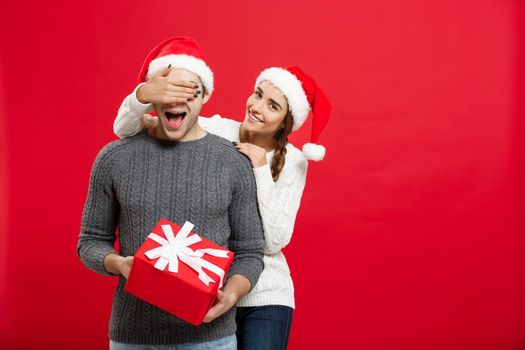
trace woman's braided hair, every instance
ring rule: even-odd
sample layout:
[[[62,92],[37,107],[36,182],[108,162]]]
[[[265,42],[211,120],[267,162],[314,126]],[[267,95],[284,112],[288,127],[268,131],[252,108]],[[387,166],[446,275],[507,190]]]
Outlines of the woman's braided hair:
[[[274,151],[274,156],[271,165],[271,171],[274,182],[278,180],[280,172],[281,172],[285,164],[285,158],[287,151],[286,146],[288,143],[288,135],[292,132],[293,124],[293,119],[292,115],[290,111],[288,111],[285,117],[282,127],[275,133],[274,138],[277,142],[277,145]]]

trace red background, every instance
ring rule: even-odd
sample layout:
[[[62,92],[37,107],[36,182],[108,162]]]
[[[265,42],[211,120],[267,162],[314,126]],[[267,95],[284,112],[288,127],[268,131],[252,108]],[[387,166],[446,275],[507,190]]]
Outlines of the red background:
[[[216,75],[216,94],[203,110],[204,116],[219,112],[239,120],[256,77],[263,68],[273,65],[299,65],[316,77],[334,105],[331,121],[320,141],[329,149],[324,162],[310,165],[307,184],[292,243],[286,250],[296,286],[297,306],[289,349],[525,349],[525,241],[524,140],[525,90],[524,61],[525,6],[521,0],[363,1],[204,1],[192,2],[156,1],[151,3],[123,1],[45,2],[4,0],[0,5],[0,239],[0,348],[5,349],[53,348],[98,349],[107,347],[107,326],[115,280],[89,272],[77,259],[75,250],[91,165],[98,151],[113,138],[112,123],[121,100],[133,89],[144,55],[156,44],[170,35],[193,35],[205,50]],[[299,146],[306,138],[308,125],[291,139]]]

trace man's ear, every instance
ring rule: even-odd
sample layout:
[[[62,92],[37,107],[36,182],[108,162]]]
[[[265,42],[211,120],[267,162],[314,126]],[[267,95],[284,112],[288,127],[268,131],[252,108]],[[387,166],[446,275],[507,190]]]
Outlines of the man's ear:
[[[203,104],[207,102],[211,96],[210,95],[207,91],[204,91],[203,100]]]

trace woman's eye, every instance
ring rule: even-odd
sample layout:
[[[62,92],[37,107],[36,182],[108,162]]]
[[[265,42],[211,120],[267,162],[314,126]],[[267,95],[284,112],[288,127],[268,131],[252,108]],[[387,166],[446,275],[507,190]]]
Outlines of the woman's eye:
[[[270,104],[270,108],[273,110],[276,110],[276,106],[274,104]]]

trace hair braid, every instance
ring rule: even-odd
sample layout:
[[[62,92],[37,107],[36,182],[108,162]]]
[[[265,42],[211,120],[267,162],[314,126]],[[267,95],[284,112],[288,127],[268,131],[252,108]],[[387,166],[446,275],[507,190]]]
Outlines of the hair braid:
[[[289,110],[285,118],[283,127],[278,130],[274,136],[274,138],[277,142],[277,145],[274,151],[274,156],[271,165],[271,169],[273,180],[277,181],[282,170],[285,164],[285,158],[287,151],[286,146],[288,143],[288,135],[291,133],[293,125],[293,119]]]

